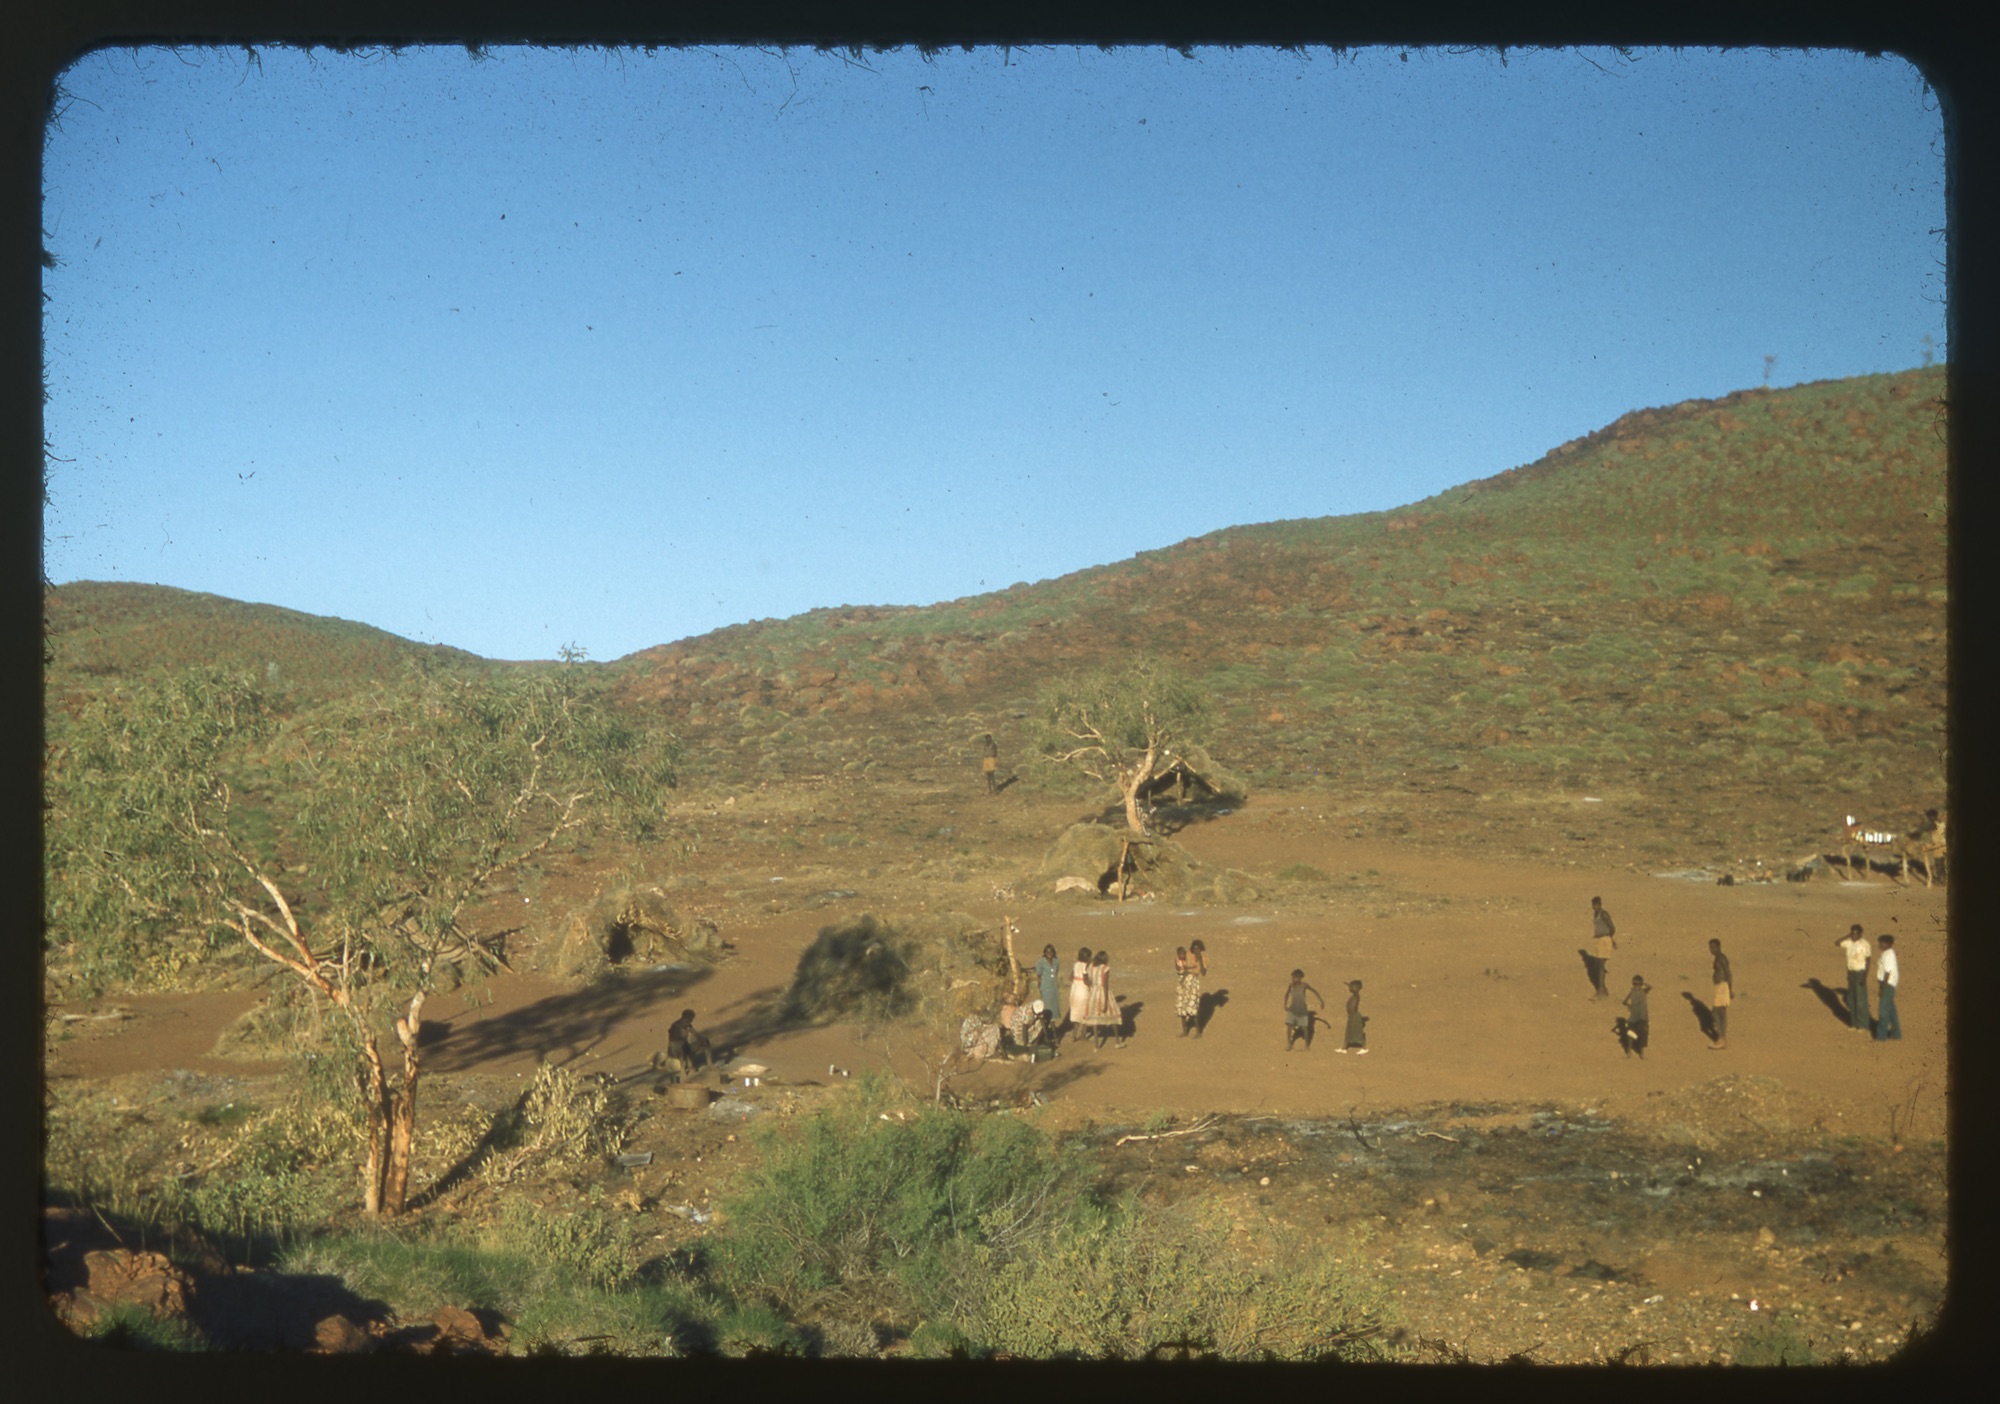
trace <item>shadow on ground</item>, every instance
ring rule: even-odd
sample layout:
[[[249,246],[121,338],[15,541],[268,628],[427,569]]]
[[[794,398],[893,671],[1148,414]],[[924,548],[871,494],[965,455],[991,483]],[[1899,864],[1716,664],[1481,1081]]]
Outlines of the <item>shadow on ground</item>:
[[[420,1036],[427,1071],[437,1073],[465,1072],[489,1062],[530,1054],[546,1061],[569,1062],[596,1048],[622,1023],[652,1006],[680,999],[709,977],[705,969],[636,972],[607,977],[575,991],[554,995],[497,1016],[473,1007],[448,1018],[426,1022]]]

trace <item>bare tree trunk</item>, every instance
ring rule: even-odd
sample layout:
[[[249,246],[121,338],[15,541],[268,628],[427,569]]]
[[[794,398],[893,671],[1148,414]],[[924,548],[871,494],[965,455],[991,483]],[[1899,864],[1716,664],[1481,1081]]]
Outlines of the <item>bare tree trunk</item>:
[[[364,1189],[364,1212],[372,1217],[382,1215],[388,1121],[387,1090],[378,1047],[374,1037],[367,1037],[363,1044],[367,1067],[364,1090],[367,1113],[365,1133],[366,1145],[363,1173]]]
[[[407,1188],[415,1137],[417,1089],[420,1072],[418,1043],[425,992],[420,990],[412,998],[406,1016],[396,1020],[395,1029],[404,1051],[403,1078],[386,1109],[387,1153],[383,1176],[382,1213],[391,1216],[401,1214],[406,1206]]]
[[[1139,808],[1139,798],[1146,785],[1153,776],[1158,748],[1150,744],[1143,755],[1128,774],[1123,777],[1122,789],[1128,827],[1135,834],[1143,834],[1144,824]]]

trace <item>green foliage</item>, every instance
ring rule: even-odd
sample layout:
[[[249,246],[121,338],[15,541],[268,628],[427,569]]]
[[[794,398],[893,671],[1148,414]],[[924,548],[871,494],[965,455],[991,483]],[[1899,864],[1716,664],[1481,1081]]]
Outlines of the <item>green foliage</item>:
[[[405,1319],[422,1319],[446,1304],[491,1310],[513,1323],[515,1348],[526,1354],[676,1355],[731,1348],[725,1333],[731,1307],[695,1283],[677,1276],[640,1270],[634,1226],[593,1204],[554,1217],[526,1201],[514,1201],[495,1222],[480,1230],[450,1225],[432,1233],[393,1234],[377,1229],[327,1235],[291,1250],[280,1264],[287,1273],[334,1276],[356,1295],[384,1302]],[[751,1331],[749,1345],[763,1345],[788,1330],[778,1321],[772,1333]]]
[[[1125,804],[1129,827],[1141,828],[1136,801],[1144,786],[1169,765],[1175,755],[1199,744],[1213,717],[1207,692],[1178,670],[1157,659],[1140,659],[1058,677],[1042,688],[1030,730],[1038,752],[1046,761],[1068,766],[1115,788]]]
[[[893,1114],[879,1086],[867,1086],[788,1131],[764,1135],[761,1161],[728,1209],[727,1227],[714,1246],[720,1282],[753,1300],[768,1300],[795,1316],[818,1311],[915,1316],[947,1315],[967,1291],[972,1249],[1004,1263],[1029,1245],[1065,1230],[1090,1208],[1085,1160],[1030,1123],[1007,1117],[981,1117],[932,1105]]]
[[[1773,1313],[1768,1321],[1752,1330],[1739,1335],[1732,1360],[1739,1365],[1764,1366],[1809,1366],[1821,1364],[1822,1358],[1809,1341],[1799,1334],[1795,1320],[1780,1313]]]
[[[544,1209],[517,1197],[506,1202],[496,1234],[497,1242],[537,1263],[560,1279],[597,1288],[614,1289],[630,1283],[639,1265],[639,1253],[630,1227],[598,1204],[588,1203],[565,1211]]]
[[[496,872],[559,838],[579,837],[589,826],[614,826],[642,841],[656,830],[660,791],[673,783],[677,748],[671,737],[642,733],[574,670],[482,680],[417,666],[396,684],[329,701],[282,724],[254,678],[211,669],[169,674],[94,696],[64,727],[48,769],[47,907],[52,954],[69,959],[88,985],[173,973],[225,936],[234,902],[263,909],[269,900],[256,877],[283,878],[292,898],[311,898],[317,942],[367,949],[378,970],[399,983],[421,982],[469,897]]]
[[[1373,1282],[1357,1255],[1316,1244],[1315,1251],[1275,1251],[1263,1261],[1232,1246],[1220,1215],[1184,1203],[1173,1207],[1125,1206],[1099,1226],[1041,1241],[1035,1251],[1001,1263],[979,1249],[979,1279],[984,1285],[975,1302],[954,1325],[983,1352],[1000,1351],[1037,1358],[1149,1358],[1196,1355],[1235,1360],[1380,1359],[1387,1353],[1377,1341],[1390,1310],[1388,1291]]]
[[[1082,750],[1088,762],[1082,766],[1129,763],[1130,754],[1151,748],[1163,750],[1191,743],[1211,715],[1207,694],[1181,672],[1158,660],[1142,659],[1057,678],[1039,696],[1039,747],[1045,754],[1060,755]]]
[[[161,1316],[136,1303],[121,1303],[112,1306],[98,1316],[86,1333],[89,1338],[106,1347],[147,1351],[199,1352],[209,1349],[206,1339],[192,1323],[180,1316]]]
[[[621,1151],[631,1128],[627,1110],[615,1090],[595,1081],[581,1079],[560,1065],[544,1063],[537,1067],[532,1083],[518,1106],[497,1117],[478,1173],[495,1184],[509,1183],[527,1172],[602,1163]]]
[[[226,1245],[234,1261],[259,1259],[324,1227],[352,1203],[355,1181],[352,1165],[358,1130],[350,1101],[328,1103],[299,1094],[268,1110],[241,1104],[207,1121],[200,1113],[179,1124],[191,1130],[179,1143],[197,1164],[189,1169],[162,1138],[140,1131],[150,1118],[145,1109],[103,1098],[58,1099],[49,1106],[46,1121],[45,1188],[50,1201],[88,1206],[105,1215],[158,1230],[190,1229]]]
[[[46,768],[45,905],[50,956],[70,968],[87,989],[123,982],[164,983],[206,954],[216,930],[189,895],[219,871],[198,835],[202,825],[230,803],[232,762],[274,733],[277,724],[268,699],[252,678],[215,669],[198,669],[103,694],[93,700],[50,751]]]
[[[165,1172],[158,1153],[151,1145],[133,1145],[124,1125],[133,1112],[103,1097],[56,1093],[53,1089],[44,1117],[44,1194],[52,1202],[92,1206],[103,1213],[139,1223],[155,1222],[156,1190]]]
[[[241,1258],[260,1258],[274,1248],[323,1226],[355,1198],[352,1169],[277,1165],[253,1161],[186,1181],[169,1179],[161,1189],[154,1211],[162,1223],[193,1229],[208,1238],[229,1244]]]

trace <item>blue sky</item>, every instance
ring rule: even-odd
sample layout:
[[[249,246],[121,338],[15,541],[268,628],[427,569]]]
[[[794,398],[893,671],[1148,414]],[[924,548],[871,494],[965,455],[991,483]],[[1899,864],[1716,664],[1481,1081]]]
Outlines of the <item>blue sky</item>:
[[[1055,49],[843,56],[744,49],[375,53],[101,50],[70,69],[45,156],[49,504],[44,525],[48,577],[166,584],[350,619],[499,658],[548,658],[570,643],[603,660],[733,623],[834,605],[925,604],[1065,574],[1233,524],[1387,509],[1523,463],[1636,407],[1914,366],[1944,347],[1944,146],[1937,104],[1908,63],[1835,52],[1318,52]]]

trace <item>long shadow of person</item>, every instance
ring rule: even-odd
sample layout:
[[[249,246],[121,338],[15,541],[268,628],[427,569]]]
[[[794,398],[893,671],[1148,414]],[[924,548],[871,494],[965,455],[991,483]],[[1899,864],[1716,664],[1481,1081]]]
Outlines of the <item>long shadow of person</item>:
[[[1687,1000],[1697,1019],[1702,1035],[1712,1042],[1716,1039],[1716,1028],[1713,1012],[1709,1006],[1701,1001],[1691,992],[1681,991],[1683,998]]]
[[[1807,980],[1801,987],[1811,990],[1818,998],[1825,1008],[1846,1026],[1853,1027],[1853,1019],[1847,1006],[1845,990],[1836,990],[1815,977]]]
[[[1577,953],[1582,961],[1587,980],[1596,995],[1604,992],[1601,987],[1603,962],[1593,952],[1579,947]]]
[[[1144,1001],[1126,1001],[1120,996],[1119,1004],[1122,1021],[1116,1035],[1121,1039],[1127,1039],[1136,1036],[1137,1018],[1145,1006]]]
[[[1204,992],[1200,997],[1196,1019],[1195,1028],[1197,1035],[1204,1033],[1216,1010],[1226,1005],[1229,1000],[1229,992],[1226,988],[1210,992]]]

